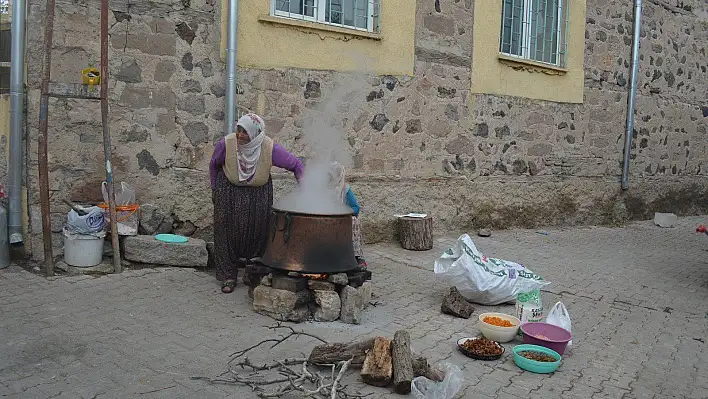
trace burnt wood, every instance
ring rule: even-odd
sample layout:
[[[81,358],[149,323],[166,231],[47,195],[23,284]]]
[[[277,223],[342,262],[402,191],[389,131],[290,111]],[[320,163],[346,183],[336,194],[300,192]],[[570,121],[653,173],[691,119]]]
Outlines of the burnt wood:
[[[443,313],[467,319],[469,319],[475,309],[459,292],[456,287],[452,287],[447,295],[445,295],[441,306],[441,310]]]

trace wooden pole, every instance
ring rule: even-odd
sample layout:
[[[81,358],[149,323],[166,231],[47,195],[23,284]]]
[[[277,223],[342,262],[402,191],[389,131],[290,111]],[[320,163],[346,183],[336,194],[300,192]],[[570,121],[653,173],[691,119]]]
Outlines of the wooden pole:
[[[106,176],[111,232],[111,239],[113,250],[113,259],[114,273],[121,273],[122,271],[117,223],[117,218],[113,174],[111,159],[111,142],[108,113],[109,112],[108,99],[108,0],[101,0],[101,30],[100,34],[101,40],[101,67],[100,74],[101,100],[101,110],[105,159]]]
[[[48,109],[49,97],[49,86],[51,66],[51,54],[53,38],[53,30],[55,11],[55,0],[47,0],[44,47],[44,55],[41,87],[40,108],[38,142],[38,159],[40,199],[42,218],[43,241],[44,251],[45,272],[48,277],[53,276],[54,272],[54,264],[52,242],[51,217],[49,193],[48,148],[48,137],[47,139],[49,113]]]

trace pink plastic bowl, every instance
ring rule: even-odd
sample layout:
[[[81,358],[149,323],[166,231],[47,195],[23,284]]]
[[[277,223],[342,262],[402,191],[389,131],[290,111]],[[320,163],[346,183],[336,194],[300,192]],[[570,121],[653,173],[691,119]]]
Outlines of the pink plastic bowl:
[[[572,338],[571,333],[560,327],[546,323],[539,322],[537,323],[526,323],[521,326],[521,330],[523,334],[523,343],[527,344],[538,345],[551,349],[562,355],[568,343]],[[538,338],[539,334],[548,338],[549,339]]]

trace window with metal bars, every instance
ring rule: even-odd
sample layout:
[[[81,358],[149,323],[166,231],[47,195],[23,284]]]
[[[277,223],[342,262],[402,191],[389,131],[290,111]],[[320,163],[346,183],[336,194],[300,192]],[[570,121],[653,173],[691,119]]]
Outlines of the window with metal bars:
[[[566,67],[567,49],[568,15],[569,0],[502,0],[503,4],[502,13],[500,52],[505,55],[562,67]]]
[[[379,33],[379,22],[378,13],[380,0],[271,0],[271,15],[281,17],[308,21],[369,32]]]
[[[2,26],[0,32],[0,94],[5,94],[9,93],[10,87],[10,75],[11,35],[11,31],[8,26]]]

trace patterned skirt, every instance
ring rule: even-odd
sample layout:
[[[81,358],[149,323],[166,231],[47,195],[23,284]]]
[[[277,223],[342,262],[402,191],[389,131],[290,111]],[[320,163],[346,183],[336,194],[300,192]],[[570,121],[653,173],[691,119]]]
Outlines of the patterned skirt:
[[[245,267],[246,261],[263,255],[266,249],[273,199],[273,184],[271,178],[265,186],[257,187],[236,186],[230,183],[221,170],[216,177],[214,194],[214,259],[217,279],[221,281],[237,278],[239,268]]]
[[[352,216],[352,236],[354,255],[357,257],[363,257],[363,254],[361,242],[361,224],[359,218],[356,216]]]

